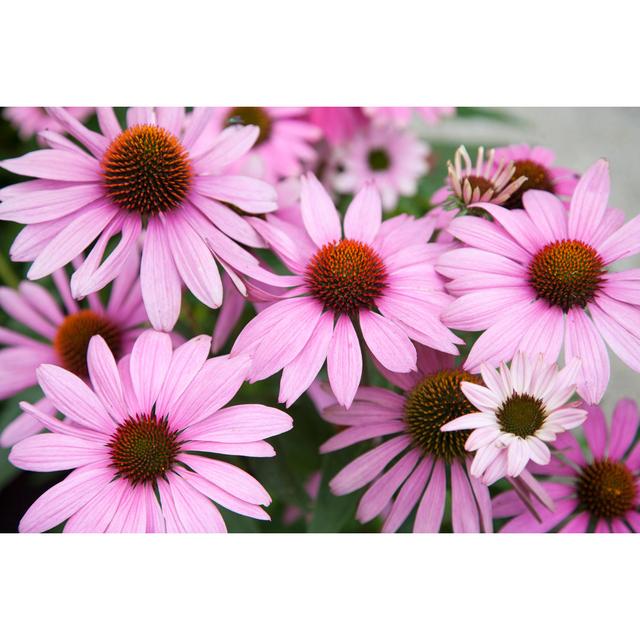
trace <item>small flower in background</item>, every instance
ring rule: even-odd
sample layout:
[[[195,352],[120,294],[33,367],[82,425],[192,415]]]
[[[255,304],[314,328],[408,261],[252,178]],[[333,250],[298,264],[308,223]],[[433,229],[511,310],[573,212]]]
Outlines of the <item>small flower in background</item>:
[[[127,112],[127,127],[123,132],[112,108],[97,108],[101,133],[92,132],[62,108],[49,108],[48,113],[90,153],[56,132],[45,132],[40,135],[52,148],[31,152],[22,157],[0,162],[5,169],[37,179],[0,189],[0,219],[28,224],[13,244],[10,257],[17,261],[33,261],[27,277],[37,280],[64,266],[95,242],[84,264],[85,268],[72,276],[71,286],[74,297],[82,297],[105,286],[119,273],[146,225],[141,263],[142,296],[153,327],[171,331],[180,312],[182,282],[205,305],[216,309],[221,304],[223,291],[218,262],[244,294],[244,285],[237,273],[270,281],[277,278],[259,266],[258,260],[230,239],[239,231],[237,221],[241,217],[229,208],[229,204],[251,213],[263,213],[276,209],[276,192],[268,183],[246,176],[219,175],[225,167],[241,158],[260,136],[258,127],[230,127],[214,138],[203,139],[212,116],[211,109],[195,108],[186,125],[184,108],[130,108]],[[103,262],[109,241],[120,235],[120,242]],[[195,144],[201,149],[197,155],[192,152]]]
[[[433,194],[431,201],[434,206],[428,215],[436,220],[436,228],[445,230],[457,214],[484,215],[484,211],[475,207],[481,203],[504,204],[526,184],[527,176],[515,177],[516,169],[514,163],[503,159],[497,163],[495,156],[495,150],[491,149],[486,156],[484,147],[479,147],[475,166],[463,144],[456,151],[453,163],[448,162],[448,176],[446,185]]]
[[[3,117],[11,123],[18,131],[21,138],[25,140],[30,138],[41,131],[46,130],[60,133],[64,130],[61,124],[49,115],[44,107],[6,107],[3,111]],[[81,121],[85,120],[96,110],[92,107],[66,107],[67,111],[75,118]]]
[[[309,121],[321,129],[324,138],[332,145],[342,144],[352,137],[358,129],[362,127],[367,123],[367,119],[359,107],[310,107],[308,110]]]
[[[640,216],[625,224],[622,211],[606,208],[610,189],[608,163],[601,159],[580,178],[572,197],[568,213],[563,202],[551,193],[533,190],[523,195],[524,211],[512,210],[489,204],[477,205],[493,216],[494,222],[474,217],[462,217],[451,222],[448,231],[468,246],[447,252],[438,259],[437,270],[451,280],[446,287],[457,298],[441,316],[447,327],[468,331],[484,330],[469,353],[464,367],[477,372],[481,363],[497,366],[500,361],[509,361],[518,350],[532,355],[542,351],[549,362],[556,361],[564,344],[565,361],[580,357],[582,366],[578,381],[578,392],[587,403],[599,403],[609,382],[610,366],[605,343],[633,370],[640,371],[640,281],[635,269],[616,272],[609,270],[615,262],[640,252]]]
[[[541,355],[535,358],[529,358],[518,352],[514,358],[510,368],[501,363],[498,371],[481,364],[482,380],[485,386],[466,381],[461,382],[462,393],[478,411],[464,415],[450,422],[441,429],[446,432],[472,431],[465,444],[465,450],[475,453],[470,472],[488,485],[505,476],[518,477],[531,460],[540,465],[549,464],[551,453],[546,443],[554,441],[559,434],[582,425],[588,413],[576,403],[566,404],[576,390],[575,379],[581,365],[577,358],[560,372],[555,362],[547,363]]]
[[[547,148],[538,146],[534,147],[524,144],[517,144],[504,147],[495,148],[494,162],[513,163],[515,171],[511,181],[515,181],[526,176],[526,180],[519,188],[502,206],[508,209],[523,209],[522,196],[527,190],[542,190],[561,197],[570,197],[573,193],[579,177],[570,169],[554,166],[555,158],[554,152]]]
[[[329,177],[329,181],[334,189],[341,193],[354,193],[361,189],[368,181],[373,181],[380,192],[384,209],[391,210],[396,206],[399,196],[412,196],[416,194],[419,179],[428,173],[429,146],[409,131],[389,126],[371,126],[358,131],[345,145],[335,149],[331,164],[334,168]]]
[[[414,116],[420,119],[430,125],[435,125],[443,118],[455,115],[455,107],[364,107],[363,111],[376,122],[387,123],[392,123],[396,126],[408,126]]]
[[[553,497],[556,506],[553,512],[547,509],[540,511],[541,521],[526,512],[518,497],[511,490],[500,494],[493,499],[494,517],[510,519],[500,531],[530,533],[557,531],[568,533],[584,533],[590,531],[601,533],[640,532],[640,493],[638,483],[640,468],[640,445],[636,444],[639,419],[638,409],[635,401],[622,398],[615,407],[609,432],[604,414],[598,406],[589,406],[587,419],[583,426],[587,447],[587,456],[573,433],[562,433],[555,442],[555,456],[545,468],[530,464],[530,469],[535,473],[548,493]]]
[[[451,519],[454,532],[492,532],[491,504],[488,487],[469,474],[471,459],[464,446],[468,433],[463,431],[445,432],[441,428],[451,421],[475,411],[461,390],[462,381],[479,381],[479,377],[456,368],[453,356],[417,345],[418,365],[416,372],[400,374],[380,369],[388,380],[402,390],[401,394],[379,387],[360,387],[350,408],[346,409],[337,404],[324,409],[322,415],[330,423],[348,426],[321,446],[321,453],[328,453],[370,440],[375,446],[351,462],[330,481],[330,488],[337,495],[344,495],[370,485],[360,501],[356,516],[360,522],[368,522],[388,508],[382,532],[398,531],[417,505],[413,532],[439,532],[444,518],[447,492],[451,492]]]
[[[265,379],[283,368],[279,401],[290,405],[309,387],[327,359],[329,382],[338,402],[348,407],[357,391],[362,372],[362,353],[356,328],[360,329],[365,342],[373,355],[388,369],[407,373],[416,367],[416,353],[411,339],[451,353],[458,353],[455,344],[463,342],[440,323],[439,314],[449,300],[432,265],[440,247],[427,243],[433,228],[430,222],[402,215],[382,223],[380,196],[373,185],[367,184],[354,198],[345,215],[343,232],[340,218],[329,196],[312,173],[302,179],[301,214],[304,228],[271,217],[268,223],[256,220],[254,224],[274,252],[295,275],[292,289],[249,322],[238,337],[231,353],[249,353],[252,357],[250,381]]]
[[[9,316],[47,342],[40,341],[4,327],[0,328],[0,343],[8,346],[0,351],[0,398],[5,399],[37,384],[36,371],[39,365],[46,363],[58,365],[86,380],[88,374],[86,360],[89,342],[93,335],[101,335],[117,358],[130,353],[135,339],[141,332],[140,326],[147,320],[143,305],[138,277],[139,256],[132,254],[113,284],[108,301],[104,305],[96,294],[89,295],[86,305],[80,306],[71,295],[68,278],[64,269],[54,272],[53,279],[62,302],[62,307],[45,288],[32,282],[22,282],[17,291],[6,287],[0,287],[0,306]],[[41,423],[28,414],[23,414],[7,425],[0,437],[0,446],[7,447],[42,430]],[[35,404],[36,408],[49,415],[56,413],[53,404],[44,397]]]
[[[254,404],[223,407],[239,390],[247,372],[248,358],[223,356],[209,359],[210,338],[199,335],[173,351],[169,335],[149,329],[136,340],[131,353],[117,364],[106,342],[98,335],[90,340],[87,364],[92,387],[70,372],[54,365],[40,365],[37,378],[48,400],[68,419],[65,423],[24,402],[21,406],[51,432],[32,436],[12,447],[9,460],[18,468],[34,471],[75,470],[37,499],[20,521],[20,532],[44,532],[66,521],[64,532],[225,532],[225,522],[214,503],[251,518],[269,519],[261,506],[270,504],[269,494],[252,476],[232,464],[207,456],[211,454],[250,456],[273,456],[275,450],[263,439],[291,429],[292,419],[281,410]]]
[[[314,163],[318,155],[313,145],[319,140],[322,134],[321,129],[308,120],[308,108],[296,107],[226,107],[214,109],[209,127],[211,135],[215,136],[229,126],[240,125],[250,125],[257,126],[260,132],[252,149],[232,164],[231,169],[239,173],[261,178],[273,183],[280,178],[300,175],[303,171]]]

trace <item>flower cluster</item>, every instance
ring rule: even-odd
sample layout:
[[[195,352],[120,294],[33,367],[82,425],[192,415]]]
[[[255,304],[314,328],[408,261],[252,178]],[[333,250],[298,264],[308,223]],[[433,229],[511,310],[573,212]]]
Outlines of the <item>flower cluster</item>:
[[[15,231],[8,257],[1,259],[0,398],[13,414],[1,424],[0,444],[17,470],[53,473],[36,502],[26,505],[17,528],[22,532],[223,532],[227,530],[342,530],[439,532],[548,531],[640,531],[638,408],[631,398],[618,402],[609,432],[600,403],[610,383],[609,349],[633,371],[640,372],[640,274],[619,261],[640,252],[640,216],[626,222],[622,211],[609,206],[610,175],[605,159],[575,170],[558,167],[552,150],[520,144],[476,151],[475,161],[464,146],[453,148],[446,164],[425,139],[442,118],[456,116],[453,108],[399,107],[243,107],[215,108],[7,108],[3,115],[16,129],[16,149],[32,149],[0,158],[6,185],[0,189],[0,226]]]

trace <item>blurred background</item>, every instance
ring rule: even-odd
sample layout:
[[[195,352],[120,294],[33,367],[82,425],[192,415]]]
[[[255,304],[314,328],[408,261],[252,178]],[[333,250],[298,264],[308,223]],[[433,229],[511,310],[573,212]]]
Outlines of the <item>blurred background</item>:
[[[419,192],[411,201],[401,199],[398,209],[420,214],[427,209],[430,196],[442,184],[446,174],[446,164],[459,144],[464,143],[471,152],[479,145],[490,147],[523,142],[547,146],[555,151],[557,164],[581,173],[601,156],[610,160],[612,187],[610,205],[622,209],[628,218],[640,213],[640,108],[474,108],[458,109],[458,115],[433,126],[415,123],[416,131],[432,146],[432,172],[421,181]],[[242,459],[239,463],[262,482],[275,500],[269,511],[273,522],[262,523],[222,510],[230,531],[252,532],[313,531],[377,531],[380,527],[376,521],[364,526],[355,523],[353,516],[361,492],[338,498],[329,495],[326,482],[354,456],[353,449],[320,457],[318,446],[332,434],[331,428],[321,420],[306,393],[290,410],[296,428],[272,441],[279,455],[274,459]],[[14,532],[21,517],[32,502],[45,490],[57,482],[64,474],[20,472],[7,462],[7,450],[0,452],[0,532]],[[640,401],[639,378],[611,354],[612,368],[611,383],[602,405],[610,415],[616,400],[625,395]],[[11,263],[8,258],[9,248],[21,225],[0,221],[0,280],[2,285],[15,286],[24,276],[27,265]],[[11,158],[37,148],[34,138],[21,138],[10,123],[0,117],[0,159]],[[236,401],[276,405],[279,375],[250,386],[245,385]],[[30,390],[0,403],[0,429],[18,414],[18,400],[35,400],[34,390]],[[195,320],[201,331],[211,332],[216,314],[200,305],[195,311]],[[17,182],[17,177],[0,168],[0,187]],[[627,261],[627,266],[640,267],[640,255]],[[309,490],[319,491],[312,511]],[[9,324],[6,316],[0,309],[0,326]],[[322,473],[323,481],[318,488],[318,470]],[[94,116],[88,126],[96,126]]]

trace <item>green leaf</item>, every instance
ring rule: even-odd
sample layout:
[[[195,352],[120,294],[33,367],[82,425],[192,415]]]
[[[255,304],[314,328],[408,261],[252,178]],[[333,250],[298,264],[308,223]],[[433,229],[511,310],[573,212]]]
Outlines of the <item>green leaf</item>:
[[[357,505],[362,492],[358,491],[344,496],[334,496],[329,489],[329,482],[337,473],[366,449],[366,444],[358,447],[353,447],[324,456],[321,470],[322,478],[319,492],[314,508],[312,517],[307,530],[312,533],[334,533],[342,531],[348,523],[354,520]]]

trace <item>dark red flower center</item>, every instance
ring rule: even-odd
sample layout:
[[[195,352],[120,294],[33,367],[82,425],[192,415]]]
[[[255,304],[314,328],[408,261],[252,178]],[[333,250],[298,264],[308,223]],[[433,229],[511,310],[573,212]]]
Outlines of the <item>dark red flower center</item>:
[[[117,428],[109,444],[113,464],[119,473],[133,484],[152,482],[173,467],[180,449],[180,443],[176,432],[170,429],[166,418],[158,418],[153,415],[137,415],[129,418]]]
[[[479,377],[461,370],[453,370],[443,370],[427,376],[412,389],[407,395],[404,407],[404,419],[408,432],[415,444],[427,453],[449,462],[455,459],[464,459],[468,454],[463,447],[471,431],[463,431],[441,432],[441,427],[456,418],[477,411],[462,392],[460,386],[462,380],[478,384],[482,382]]]
[[[74,314],[67,316],[59,327],[54,340],[54,347],[64,368],[83,378],[88,377],[87,360],[87,352],[90,340],[95,335],[101,335],[117,359],[121,355],[122,341],[122,334],[120,328],[107,318],[91,310],[82,310]]]
[[[502,431],[512,434],[521,438],[526,438],[533,435],[542,427],[547,416],[543,401],[528,394],[513,393],[500,407],[496,413],[496,417]]]
[[[385,148],[374,148],[369,151],[367,158],[369,168],[373,171],[385,171],[391,166],[391,157]]]
[[[553,305],[558,306],[567,311],[573,307],[584,307],[592,300],[600,288],[604,267],[603,261],[592,247],[580,241],[574,240],[561,240],[548,245],[538,252],[529,266],[529,280],[538,296]]]
[[[344,239],[323,246],[311,260],[307,268],[306,281],[312,295],[323,303],[325,307],[335,312],[353,315],[362,307],[373,308],[377,299],[383,292],[386,286],[387,273],[384,264],[379,256],[369,245],[359,241],[348,239]]]
[[[227,112],[226,121],[230,124],[254,125],[259,127],[260,132],[255,144],[257,147],[270,138],[272,131],[272,121],[270,116],[266,109],[259,107],[235,107]]]
[[[188,154],[176,136],[163,128],[156,125],[143,124],[130,127],[114,139],[105,153],[101,164],[107,192],[114,204],[123,209],[137,212],[143,215],[152,215],[172,210],[179,206],[184,200],[189,190],[192,179],[192,170]]]
[[[622,517],[635,506],[637,491],[635,479],[629,469],[622,462],[609,459],[603,459],[595,461],[581,470],[577,485],[578,498],[583,508],[597,518],[613,519]]]
[[[530,160],[519,160],[514,162],[515,171],[511,180],[512,183],[524,175],[527,179],[510,197],[502,206],[509,209],[519,209],[523,208],[522,197],[525,192],[532,189],[546,191],[551,193],[555,193],[554,185],[546,168],[539,164]]]

